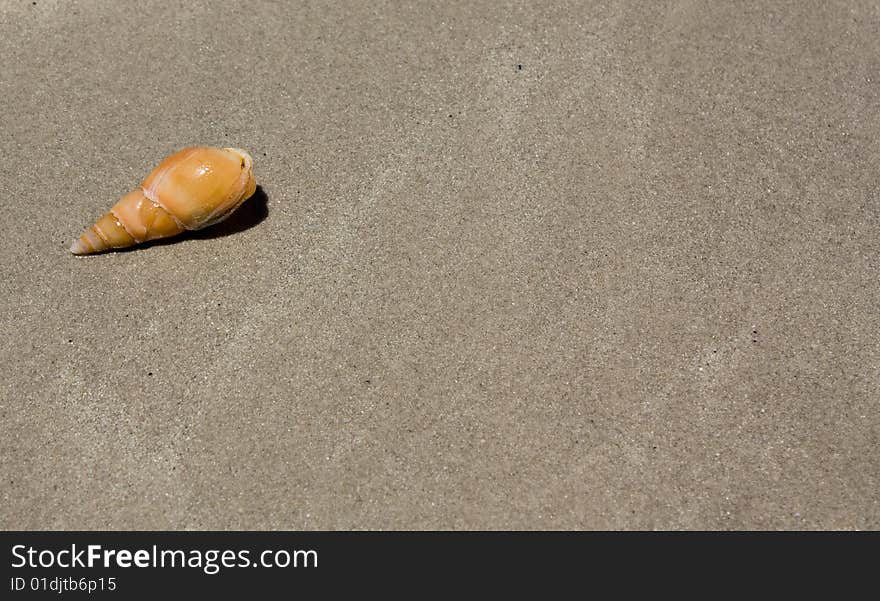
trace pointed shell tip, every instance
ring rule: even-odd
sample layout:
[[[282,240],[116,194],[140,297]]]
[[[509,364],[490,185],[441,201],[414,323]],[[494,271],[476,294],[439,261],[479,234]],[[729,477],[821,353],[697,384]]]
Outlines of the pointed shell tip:
[[[86,254],[87,250],[81,240],[78,239],[73,242],[69,248],[70,252],[75,255],[81,255]]]

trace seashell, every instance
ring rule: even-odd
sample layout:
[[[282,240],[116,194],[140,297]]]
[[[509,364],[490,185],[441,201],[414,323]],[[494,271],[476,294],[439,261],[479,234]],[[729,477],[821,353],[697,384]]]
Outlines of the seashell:
[[[222,221],[255,192],[256,186],[252,171],[253,160],[247,152],[233,148],[191,147],[179,151],[165,158],[136,190],[124,196],[101,218],[69,247],[73,254],[82,255],[129,247],[146,241],[173,236],[188,230],[198,230]]]

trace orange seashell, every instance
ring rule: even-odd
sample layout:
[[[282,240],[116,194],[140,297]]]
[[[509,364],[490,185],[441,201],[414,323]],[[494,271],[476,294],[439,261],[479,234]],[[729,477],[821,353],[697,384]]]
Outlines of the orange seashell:
[[[151,240],[173,236],[187,230],[198,230],[222,221],[255,192],[256,186],[252,171],[253,161],[248,152],[233,148],[191,147],[179,151],[169,156],[145,179],[140,188],[124,196],[101,218],[75,241],[69,249],[73,254],[82,255],[129,247]]]

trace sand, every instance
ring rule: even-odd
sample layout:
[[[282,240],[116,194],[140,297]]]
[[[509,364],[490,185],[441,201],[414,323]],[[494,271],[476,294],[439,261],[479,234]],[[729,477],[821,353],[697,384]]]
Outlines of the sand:
[[[653,3],[131,2],[1,0],[0,21],[2,115],[0,315],[0,528],[28,529],[880,529],[880,197],[880,11],[875,3]],[[171,152],[192,144],[242,147],[253,155],[260,193],[221,229],[132,252],[77,258],[66,252],[72,240]]]

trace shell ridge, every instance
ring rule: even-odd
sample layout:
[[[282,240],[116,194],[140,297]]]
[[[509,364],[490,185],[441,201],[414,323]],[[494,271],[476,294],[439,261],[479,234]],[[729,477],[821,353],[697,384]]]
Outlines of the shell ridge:
[[[188,230],[184,225],[164,204],[160,202],[158,196],[154,191],[160,189],[171,172],[175,165],[169,165],[163,168],[161,172],[152,183],[149,189],[142,184],[141,187],[145,196],[168,213],[175,222],[183,229]],[[183,151],[179,152],[180,156],[179,161],[181,162],[192,155],[201,148],[196,146],[188,148]]]
[[[109,237],[102,231],[96,222],[92,227],[95,233],[102,242],[108,247],[110,247]]]
[[[142,243],[144,240],[140,238],[133,233],[122,219],[116,214],[112,208],[109,212],[116,220],[119,225],[125,230],[128,235],[138,243]]]
[[[189,230],[177,217],[177,216],[166,207],[153,192],[142,186],[141,189],[145,197],[169,215],[170,218],[183,230]]]
[[[86,240],[91,247],[93,252],[99,252],[103,249],[99,243],[101,241],[94,231],[94,227],[89,227],[84,233]]]

